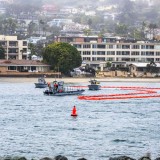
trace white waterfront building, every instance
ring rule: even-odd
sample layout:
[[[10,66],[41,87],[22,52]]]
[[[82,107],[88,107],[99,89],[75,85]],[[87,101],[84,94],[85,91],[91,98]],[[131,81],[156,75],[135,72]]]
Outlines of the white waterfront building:
[[[160,63],[160,43],[153,41],[142,41],[130,40],[122,38],[114,37],[106,37],[90,36],[83,36],[79,37],[73,36],[74,37],[59,36],[58,39],[59,42],[67,42],[76,47],[80,53],[82,57],[82,60],[86,62],[86,64],[88,64],[97,67],[105,66],[107,62],[114,62],[116,65],[116,61],[117,63],[132,62],[130,63],[137,62],[149,62],[153,61],[157,63]]]

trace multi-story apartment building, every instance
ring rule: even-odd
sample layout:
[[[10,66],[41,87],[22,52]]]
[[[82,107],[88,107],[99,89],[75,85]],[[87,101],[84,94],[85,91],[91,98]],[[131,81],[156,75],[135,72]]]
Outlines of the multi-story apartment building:
[[[160,43],[156,42],[148,42],[142,41],[128,40],[120,38],[101,38],[97,36],[91,36],[75,37],[71,37],[59,36],[57,39],[58,42],[65,42],[69,43],[77,48],[80,53],[82,57],[82,60],[88,64],[89,64],[96,67],[100,67],[101,65],[105,65],[107,61],[118,63],[123,62],[121,63],[128,62],[132,63],[135,62],[149,62],[153,61],[156,62],[160,62]]]
[[[28,47],[27,40],[17,40],[17,36],[10,36],[0,35],[0,44],[5,50],[5,59],[17,59],[15,60],[27,59],[27,54],[28,56],[27,50],[28,52]]]

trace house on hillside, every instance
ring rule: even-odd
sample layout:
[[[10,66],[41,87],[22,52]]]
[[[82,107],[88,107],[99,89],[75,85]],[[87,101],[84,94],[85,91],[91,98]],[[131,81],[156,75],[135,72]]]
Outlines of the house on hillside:
[[[29,42],[27,43],[37,44],[37,42],[42,40],[46,40],[46,37],[41,37],[43,36],[38,37],[34,37],[30,36],[32,37],[25,39]]]
[[[51,27],[54,26],[61,27],[61,26],[73,23],[72,19],[65,19],[62,18],[58,19],[53,19],[53,20],[48,22],[47,24]]]

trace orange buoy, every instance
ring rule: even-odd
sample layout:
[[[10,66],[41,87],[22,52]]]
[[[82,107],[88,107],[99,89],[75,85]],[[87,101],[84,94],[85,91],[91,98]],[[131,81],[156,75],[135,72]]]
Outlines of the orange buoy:
[[[71,116],[77,116],[77,113],[75,105],[72,110]]]

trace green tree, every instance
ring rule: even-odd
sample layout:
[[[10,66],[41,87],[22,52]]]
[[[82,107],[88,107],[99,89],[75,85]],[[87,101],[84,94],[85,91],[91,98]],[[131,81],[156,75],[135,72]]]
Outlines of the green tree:
[[[28,26],[27,30],[29,35],[32,35],[37,29],[37,24],[32,21],[31,21]]]
[[[17,20],[10,18],[5,19],[3,21],[3,25],[2,23],[3,27],[2,25],[3,31],[3,33],[6,34],[10,35],[14,34],[17,28]]]
[[[5,50],[1,45],[0,48],[0,59],[5,59]]]
[[[106,62],[106,66],[107,68],[111,67],[111,62],[109,61]]]
[[[34,55],[36,55],[36,45],[35,45],[31,43],[29,43],[28,46],[28,48],[30,51],[29,59],[32,59],[30,58]]]
[[[84,29],[83,31],[84,35],[88,36],[91,35],[91,30],[89,29]]]
[[[81,56],[77,49],[69,44],[67,43],[61,42],[57,42],[55,43],[49,44],[48,46],[44,48],[43,56],[43,60],[49,64],[50,64],[52,69],[55,71],[59,70],[61,72],[65,74],[69,74],[69,71],[73,70],[73,68],[79,67],[81,65],[82,61]]]
[[[117,24],[115,28],[115,32],[118,34],[122,35],[126,35],[128,33],[128,29],[127,25],[123,24]]]

